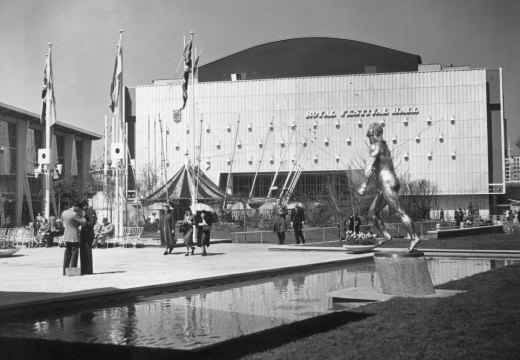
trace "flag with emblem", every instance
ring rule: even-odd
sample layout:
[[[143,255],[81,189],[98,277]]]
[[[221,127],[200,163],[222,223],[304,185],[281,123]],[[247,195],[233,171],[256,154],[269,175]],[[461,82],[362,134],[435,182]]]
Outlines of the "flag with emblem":
[[[119,109],[121,93],[122,83],[122,52],[121,45],[118,45],[117,49],[117,53],[114,67],[113,76],[111,85],[110,96],[111,100],[110,107],[112,113],[115,113],[117,109]]]
[[[47,121],[49,121],[51,126],[56,121],[55,101],[53,83],[52,61],[51,58],[51,49],[49,46],[49,52],[46,56],[43,82],[42,91],[41,98],[42,96],[42,107],[40,119],[40,123],[43,124]]]
[[[192,69],[192,58],[191,54],[192,50],[192,40],[190,40],[186,46],[185,46],[183,55],[184,61],[184,70],[182,87],[183,95],[183,104],[180,110],[182,110],[185,108],[188,97],[188,86],[189,76]]]

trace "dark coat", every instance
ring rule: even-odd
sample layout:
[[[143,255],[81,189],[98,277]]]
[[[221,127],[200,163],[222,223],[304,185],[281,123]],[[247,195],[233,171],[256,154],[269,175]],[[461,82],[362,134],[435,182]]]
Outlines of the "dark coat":
[[[92,243],[93,240],[95,236],[94,227],[97,221],[97,216],[95,211],[93,208],[89,207],[86,211],[84,216],[85,216],[86,223],[81,229],[80,236],[80,240],[82,241],[86,241]]]
[[[175,243],[176,239],[174,234],[175,226],[175,219],[174,214],[170,211],[166,212],[161,212],[159,219],[159,227],[161,239],[161,243],[166,244]]]
[[[213,221],[211,214],[206,213],[204,220],[205,220],[206,225],[202,225],[202,219],[201,217],[197,217],[197,246],[200,246],[199,247],[203,245],[208,246],[210,245],[210,232]]]
[[[304,209],[300,207],[296,207],[292,210],[291,215],[291,221],[292,221],[294,225],[302,225],[302,224],[305,220],[305,216]]]
[[[280,215],[278,215],[274,218],[273,223],[273,232],[277,233],[286,232],[287,230],[287,223],[286,219],[282,216]]]
[[[351,216],[349,219],[349,230],[355,232],[355,233],[359,233],[360,229],[361,221],[359,217],[357,216]]]

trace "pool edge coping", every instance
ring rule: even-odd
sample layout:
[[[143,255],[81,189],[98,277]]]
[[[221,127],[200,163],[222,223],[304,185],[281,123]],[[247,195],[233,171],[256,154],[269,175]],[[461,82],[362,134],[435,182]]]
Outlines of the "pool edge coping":
[[[338,260],[332,260],[313,263],[244,272],[228,274],[210,277],[157,284],[126,288],[108,288],[110,289],[100,288],[83,290],[66,293],[55,293],[55,296],[20,302],[0,305],[0,319],[35,312],[42,310],[46,311],[50,308],[62,307],[66,308],[77,304],[86,303],[97,303],[117,301],[127,298],[133,298],[142,295],[150,296],[173,292],[187,291],[196,289],[223,285],[269,277],[275,275],[291,274],[295,272],[310,271],[339,265],[359,262],[371,257],[370,253],[366,254],[358,254],[354,257]]]

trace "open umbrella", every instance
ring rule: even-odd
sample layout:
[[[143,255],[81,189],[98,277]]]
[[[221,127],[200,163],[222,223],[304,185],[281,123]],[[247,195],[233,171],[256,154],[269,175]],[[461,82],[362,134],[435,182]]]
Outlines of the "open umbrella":
[[[212,207],[206,204],[202,203],[197,203],[195,204],[190,206],[192,212],[203,211],[210,212],[210,213],[215,211]]]
[[[237,202],[231,206],[230,210],[241,210],[245,208],[247,209],[251,209],[251,207],[247,204],[245,204],[241,202]]]
[[[258,209],[260,214],[269,214],[273,212],[275,207],[275,202],[269,202],[262,204]]]
[[[166,203],[162,202],[164,203],[155,203],[151,205],[148,206],[148,210],[153,211],[155,211],[162,210],[163,206]]]

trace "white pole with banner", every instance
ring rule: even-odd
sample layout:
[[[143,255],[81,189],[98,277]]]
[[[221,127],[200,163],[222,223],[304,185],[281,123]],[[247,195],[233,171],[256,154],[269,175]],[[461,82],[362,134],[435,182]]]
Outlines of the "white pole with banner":
[[[50,171],[53,166],[55,159],[52,158],[51,141],[51,127],[55,119],[54,89],[54,84],[52,68],[52,43],[48,43],[48,54],[46,59],[47,85],[45,103],[45,146],[48,151],[47,155],[49,159],[48,163],[45,165],[45,170],[44,174],[45,178],[45,184],[44,217],[49,220],[50,214],[50,198],[51,176]]]

